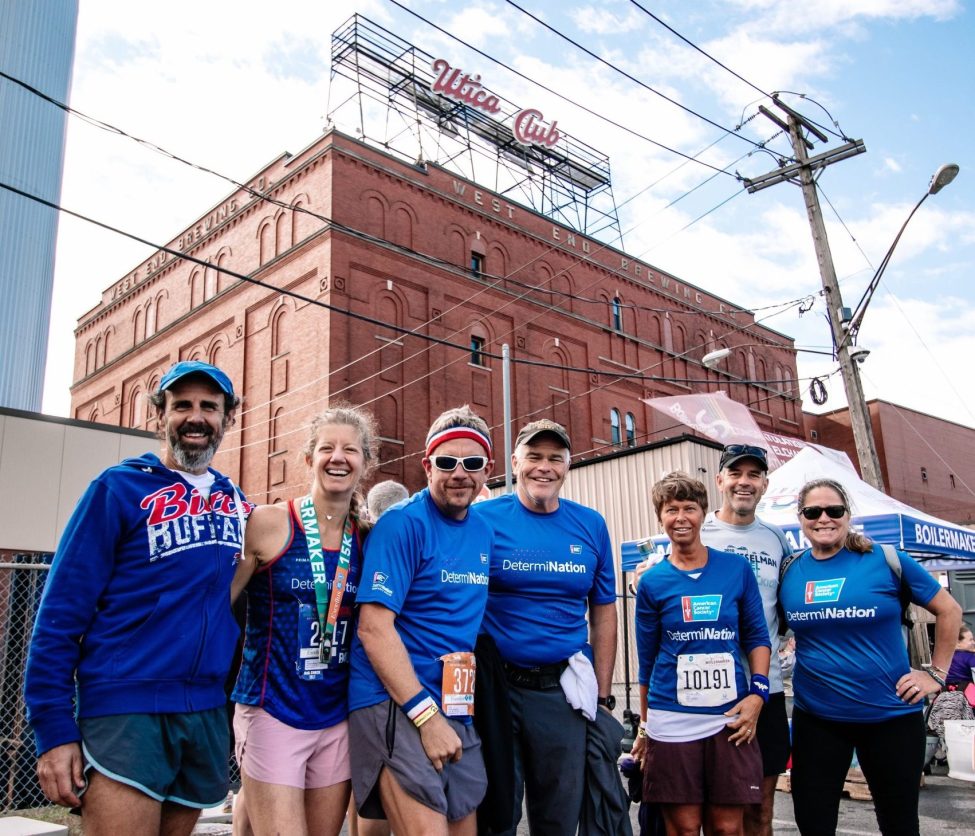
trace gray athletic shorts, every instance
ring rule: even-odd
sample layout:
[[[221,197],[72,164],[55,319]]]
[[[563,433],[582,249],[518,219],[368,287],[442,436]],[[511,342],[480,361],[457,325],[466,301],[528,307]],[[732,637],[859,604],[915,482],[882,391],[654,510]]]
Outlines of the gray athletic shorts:
[[[424,751],[418,731],[406,715],[390,700],[381,703],[351,712],[349,719],[349,736],[352,786],[358,812],[365,818],[386,818],[379,795],[379,775],[383,768],[389,769],[403,790],[417,801],[443,815],[450,821],[458,821],[475,811],[485,795],[487,782],[479,738],[473,727],[447,718],[462,742],[462,756],[459,761],[449,763],[438,773]]]

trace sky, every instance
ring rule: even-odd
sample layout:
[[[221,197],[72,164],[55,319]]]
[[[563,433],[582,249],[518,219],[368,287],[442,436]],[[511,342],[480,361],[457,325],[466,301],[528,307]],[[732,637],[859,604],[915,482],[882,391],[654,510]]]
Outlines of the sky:
[[[794,338],[801,349],[830,350],[830,336],[812,238],[800,188],[787,182],[749,195],[734,175],[753,177],[775,169],[792,148],[757,108],[773,90],[794,109],[842,136],[863,140],[868,152],[832,165],[820,173],[824,217],[845,304],[852,309],[939,165],[956,162],[962,172],[944,191],[928,198],[907,227],[863,320],[858,343],[871,351],[860,369],[867,398],[879,398],[975,427],[970,358],[975,357],[975,210],[973,9],[961,0],[709,0],[657,2],[550,0],[444,2],[435,0],[403,2],[416,16],[388,0],[280,0],[272,6],[213,0],[203,3],[172,0],[153,15],[129,0],[81,2],[70,105],[195,164],[244,182],[283,152],[298,152],[318,137],[331,117],[340,129],[355,133],[355,108],[336,108],[346,94],[340,80],[330,86],[330,34],[356,12],[470,73],[510,102],[538,108],[572,136],[609,156],[625,252],[750,310],[766,325]],[[61,205],[157,243],[166,243],[234,190],[227,181],[164,156],[147,146],[69,116]],[[76,321],[98,304],[102,292],[153,253],[151,249],[63,214],[60,222],[43,412],[68,415]],[[802,392],[807,411],[841,409],[846,403],[836,364],[828,355],[798,353],[799,378],[822,377],[829,399],[819,408]],[[494,63],[420,19],[416,14],[499,61]],[[601,58],[601,62],[532,19],[526,11]],[[818,154],[846,141],[832,136],[809,153]],[[565,96],[558,98],[510,71],[509,67]],[[641,135],[701,161],[689,161],[633,134]],[[577,104],[630,129],[617,128]]]

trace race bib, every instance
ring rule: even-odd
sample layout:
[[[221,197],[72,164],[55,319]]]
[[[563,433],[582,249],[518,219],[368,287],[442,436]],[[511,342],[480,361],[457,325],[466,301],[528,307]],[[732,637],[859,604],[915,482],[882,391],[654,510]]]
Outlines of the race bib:
[[[350,619],[343,617],[338,619],[335,628],[335,642],[332,646],[329,660],[321,661],[320,657],[322,637],[321,625],[315,604],[300,604],[298,626],[298,658],[296,662],[296,671],[303,680],[319,680],[323,678],[322,670],[346,664],[349,660],[349,645],[351,636],[348,629]]]
[[[447,717],[470,716],[474,715],[474,697],[476,666],[476,660],[473,652],[455,652],[440,657],[443,664],[442,689],[442,711]]]
[[[732,701],[737,697],[734,657],[729,653],[703,653],[701,654],[682,654],[677,657],[677,702],[681,705],[692,707],[716,707]]]

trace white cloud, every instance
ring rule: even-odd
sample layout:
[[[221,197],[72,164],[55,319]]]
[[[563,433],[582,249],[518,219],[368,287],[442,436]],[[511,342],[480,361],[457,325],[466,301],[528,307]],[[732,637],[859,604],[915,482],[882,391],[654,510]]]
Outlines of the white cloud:
[[[949,20],[963,11],[962,4],[956,0],[821,0],[815,4],[815,13],[811,15],[809,5],[798,0],[730,0],[730,4],[745,11],[761,13],[754,25],[776,32],[805,32],[815,28],[824,29],[862,22],[884,20],[910,20],[926,17],[939,21]]]
[[[648,18],[631,7],[614,12],[610,3],[604,3],[597,6],[589,5],[570,10],[569,14],[576,26],[584,33],[602,35],[620,33],[630,33],[643,27]]]

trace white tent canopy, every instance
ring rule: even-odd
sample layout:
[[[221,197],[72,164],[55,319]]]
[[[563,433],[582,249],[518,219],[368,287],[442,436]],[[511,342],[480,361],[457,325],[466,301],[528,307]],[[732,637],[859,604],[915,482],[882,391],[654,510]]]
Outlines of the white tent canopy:
[[[808,446],[769,475],[769,487],[757,510],[761,518],[782,528],[790,544],[796,549],[808,546],[800,532],[797,515],[797,493],[805,483],[814,479],[828,478],[839,482],[847,492],[851,501],[854,525],[875,542],[892,544],[920,559],[929,571],[975,568],[975,531],[931,516],[886,495],[861,480],[853,469]],[[630,570],[643,558],[635,540],[621,545],[623,569]],[[658,550],[667,538],[653,538]]]

